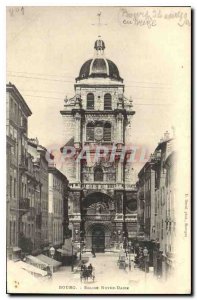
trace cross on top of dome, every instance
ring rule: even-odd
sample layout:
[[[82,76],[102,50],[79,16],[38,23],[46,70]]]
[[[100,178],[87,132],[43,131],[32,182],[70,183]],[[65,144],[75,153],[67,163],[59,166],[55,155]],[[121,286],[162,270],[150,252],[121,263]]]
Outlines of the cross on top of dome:
[[[76,81],[82,80],[90,78],[109,78],[112,80],[123,82],[123,80],[120,76],[119,71],[116,65],[110,60],[106,58],[105,57],[104,53],[105,45],[104,41],[101,39],[100,30],[100,26],[102,25],[106,25],[108,24],[101,23],[101,13],[100,11],[97,15],[98,19],[98,23],[92,24],[98,26],[98,39],[95,41],[94,46],[95,51],[94,56],[93,58],[86,61],[82,66],[80,70],[79,75],[76,79]]]
[[[99,54],[103,55],[104,54],[105,44],[103,40],[101,40],[100,31],[100,27],[103,25],[108,25],[105,23],[101,23],[101,12],[99,12],[98,14],[97,12],[98,22],[94,24],[91,25],[96,25],[98,28],[98,38],[95,43],[94,48],[97,51],[96,55],[101,55]]]

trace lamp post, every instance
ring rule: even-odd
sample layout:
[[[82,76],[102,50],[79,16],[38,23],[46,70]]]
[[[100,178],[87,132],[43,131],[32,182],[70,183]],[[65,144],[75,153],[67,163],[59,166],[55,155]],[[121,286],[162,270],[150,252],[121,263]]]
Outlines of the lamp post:
[[[125,230],[123,233],[123,248],[125,249],[125,253],[127,257],[127,253],[128,239],[127,233]]]
[[[81,241],[80,239],[80,260],[81,262],[82,254],[83,241]]]
[[[145,280],[146,280],[147,266],[148,252],[147,248],[145,247],[143,251],[145,266]]]
[[[118,235],[118,247],[120,250],[120,240],[121,230],[119,230],[117,231]]]
[[[80,262],[82,257],[82,252],[85,244],[84,240],[85,234],[84,236],[84,232],[82,229],[80,232]]]
[[[51,258],[53,259],[55,254],[55,248],[52,246],[49,250]]]
[[[53,259],[55,254],[55,249],[52,245],[52,248],[51,246],[49,250],[51,258]],[[51,267],[52,275],[53,273],[53,264]]]
[[[80,233],[78,229],[75,229],[75,234],[77,241],[78,244],[79,242],[79,253],[80,257],[79,255],[80,262],[81,260],[81,245],[82,237],[81,236],[83,232],[81,230]],[[78,239],[79,237],[79,241]]]
[[[124,235],[123,240],[123,247],[125,251],[126,256],[127,256],[126,243],[126,237]]]
[[[73,240],[71,243],[72,252],[71,255],[71,271],[73,272],[74,267],[73,264]]]

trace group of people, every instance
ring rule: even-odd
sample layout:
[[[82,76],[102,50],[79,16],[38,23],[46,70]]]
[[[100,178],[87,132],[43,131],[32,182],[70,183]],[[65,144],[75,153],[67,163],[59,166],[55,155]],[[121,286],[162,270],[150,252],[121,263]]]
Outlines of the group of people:
[[[87,266],[83,263],[81,266],[81,280],[83,279],[87,281],[89,279],[87,278],[92,278],[94,282],[94,280],[95,276],[93,271],[93,267],[92,264],[89,264],[89,266]]]
[[[82,271],[87,271],[88,270],[90,274],[92,274],[93,268],[92,264],[90,263],[87,267],[83,262],[81,266],[81,271],[84,272]]]
[[[149,261],[149,255],[148,250],[145,246],[144,248],[140,247],[139,248],[137,252],[137,254],[135,258],[135,262],[138,267],[146,271],[146,272],[148,271]]]

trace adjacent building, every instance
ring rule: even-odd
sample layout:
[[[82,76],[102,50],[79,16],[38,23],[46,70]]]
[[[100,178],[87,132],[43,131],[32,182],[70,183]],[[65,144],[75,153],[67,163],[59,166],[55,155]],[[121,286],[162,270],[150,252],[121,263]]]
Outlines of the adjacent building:
[[[27,194],[27,177],[25,173],[27,171],[28,161],[27,145],[28,123],[28,118],[32,113],[18,89],[10,82],[6,87],[6,130],[7,144],[6,142],[7,150],[7,199],[6,197],[7,205],[7,241],[8,257],[12,256],[16,252],[20,250],[19,247],[20,246],[19,235],[22,225],[22,216],[28,211],[30,203]]]
[[[13,258],[18,255],[21,251],[27,253],[40,253],[49,249],[49,243],[56,245],[62,245],[64,238],[69,237],[68,226],[68,181],[66,177],[53,167],[48,168],[48,162],[47,151],[44,147],[40,145],[37,139],[28,139],[28,118],[32,113],[16,86],[10,83],[6,87],[6,128],[7,166],[7,196],[6,200],[7,208],[7,241],[8,257]],[[50,233],[49,226],[49,202],[51,205],[51,194],[49,200],[49,188],[53,190],[52,201],[53,203],[51,212],[53,215],[53,225]],[[52,186],[47,183],[52,179]]]
[[[156,174],[155,197],[155,226],[154,231],[155,235],[154,239],[156,240],[159,245],[159,250],[162,255],[162,271],[163,275],[167,275],[171,271],[173,271],[175,254],[174,246],[174,242],[176,222],[174,210],[175,200],[175,192],[176,188],[175,181],[176,176],[175,172],[176,168],[176,154],[174,146],[174,139],[170,138],[168,133],[166,133],[163,140],[159,144],[155,150],[155,153],[160,153],[160,160],[155,163],[154,167]],[[158,252],[157,250],[157,255],[159,255]]]
[[[138,190],[138,207],[139,213],[138,218],[139,224],[138,228],[139,232],[139,236],[143,231],[145,241],[146,240],[150,240],[154,238],[153,234],[154,230],[154,226],[155,202],[155,172],[152,167],[152,163],[150,159],[144,166],[139,173]]]
[[[175,225],[176,223],[174,211],[175,197],[175,180],[176,158],[176,153],[174,147],[174,138],[170,138],[168,132],[166,132],[163,139],[159,143],[151,157],[138,174],[139,179],[137,184],[138,190],[137,203],[138,201],[138,238],[145,242],[149,242],[150,258],[150,264],[154,266],[155,275],[166,275],[174,266],[174,247]]]
[[[49,249],[48,230],[48,168],[47,151],[44,147],[40,145],[38,139],[28,139],[28,153],[31,155],[34,168],[34,170],[37,174],[39,178],[38,184],[35,187],[36,198],[34,203],[35,207],[35,249],[43,249],[47,251]]]
[[[50,164],[48,171],[48,226],[49,240],[49,244],[56,248],[61,247],[64,243],[64,239],[68,237],[68,181],[65,175],[64,175],[54,166]]]

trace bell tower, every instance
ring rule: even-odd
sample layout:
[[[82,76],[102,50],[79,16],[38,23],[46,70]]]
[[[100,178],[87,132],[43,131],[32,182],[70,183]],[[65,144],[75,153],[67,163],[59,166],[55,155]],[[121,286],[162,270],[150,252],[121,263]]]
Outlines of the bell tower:
[[[122,242],[124,236],[126,231],[125,218],[126,189],[125,180],[125,158],[128,153],[125,150],[126,139],[125,134],[126,127],[135,113],[132,108],[131,102],[124,96],[124,87],[123,80],[120,76],[117,66],[110,60],[105,57],[105,42],[99,38],[94,45],[95,51],[93,59],[86,61],[82,66],[74,86],[75,92],[75,96],[64,104],[64,109],[61,113],[65,119],[68,117],[72,119],[75,154],[75,158],[73,162],[74,178],[73,182],[71,183],[69,221],[72,226],[73,240],[79,243],[82,238],[88,248],[92,248],[95,240],[94,233],[105,232],[105,238],[98,238],[106,243],[101,249],[108,249],[114,244]]]

